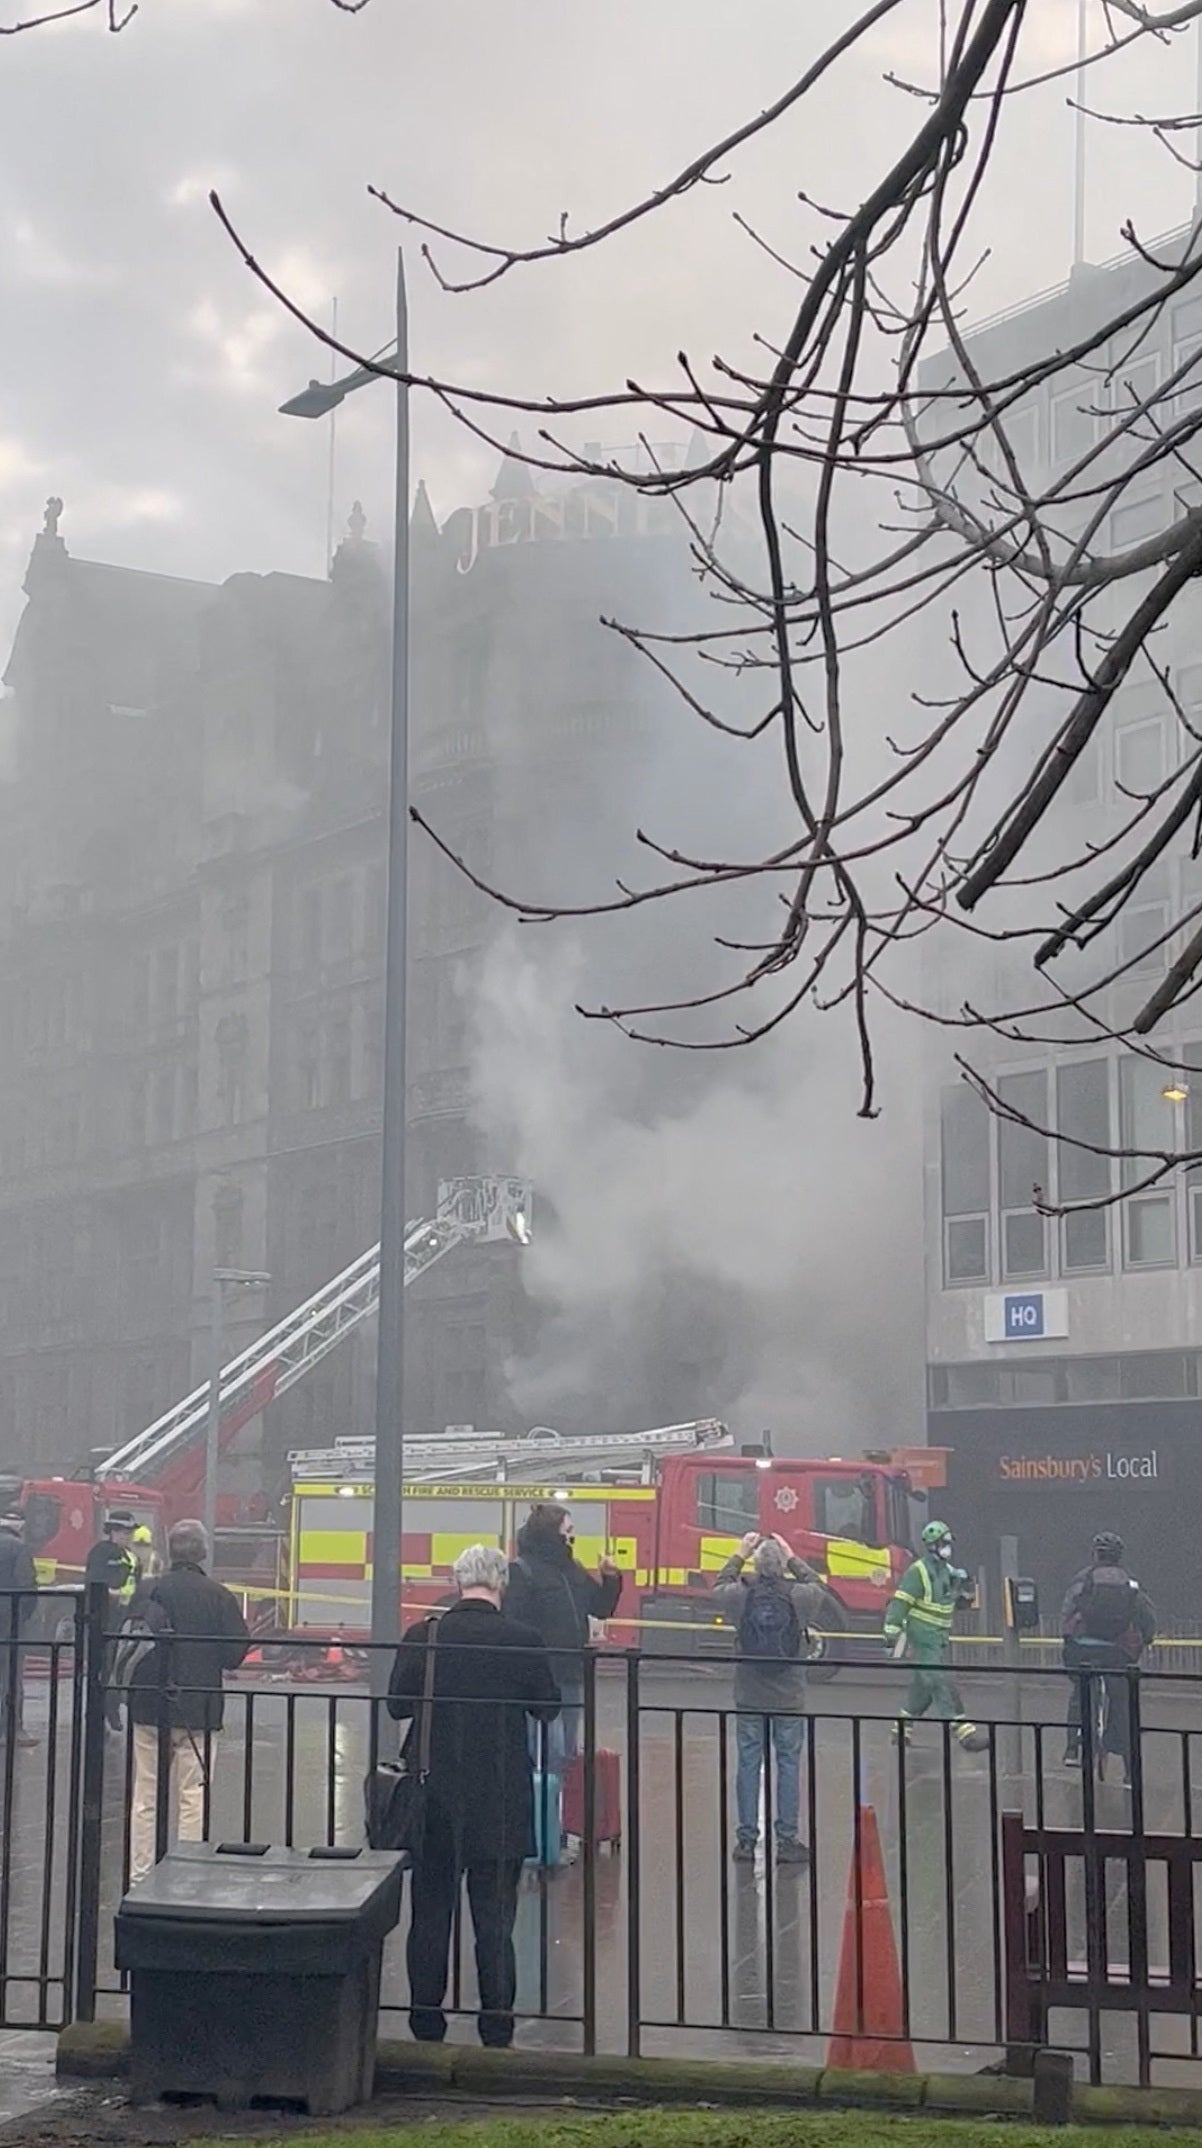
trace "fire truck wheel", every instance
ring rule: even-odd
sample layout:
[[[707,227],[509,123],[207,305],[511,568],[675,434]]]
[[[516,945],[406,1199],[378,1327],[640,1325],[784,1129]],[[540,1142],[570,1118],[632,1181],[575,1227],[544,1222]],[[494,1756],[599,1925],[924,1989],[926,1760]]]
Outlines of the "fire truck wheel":
[[[821,1631],[814,1633],[809,1658],[808,1676],[811,1682],[828,1683],[837,1676],[844,1651],[843,1637],[849,1630],[847,1615],[839,1599],[828,1592],[824,1596],[819,1617]]]

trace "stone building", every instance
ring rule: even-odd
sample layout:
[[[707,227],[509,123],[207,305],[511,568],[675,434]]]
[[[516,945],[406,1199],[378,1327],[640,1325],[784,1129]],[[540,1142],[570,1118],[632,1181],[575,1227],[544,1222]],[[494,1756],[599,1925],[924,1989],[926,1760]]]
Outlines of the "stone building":
[[[220,1264],[267,1270],[271,1290],[231,1305],[232,1347],[297,1304],[375,1239],[378,1215],[389,661],[389,581],[357,510],[326,581],[236,574],[217,587],[72,558],[52,501],[28,565],[25,605],[6,670],[0,801],[0,1283],[0,1436],[10,1465],[62,1470],[130,1435],[206,1374],[211,1268]],[[646,580],[648,549],[670,543],[671,510],[598,484],[536,489],[525,466],[507,456],[486,505],[453,515],[440,531],[421,489],[413,515],[413,794],[481,873],[532,858],[549,878],[562,862],[553,834],[556,798],[612,792],[634,714],[620,647],[586,666],[572,661],[576,625],[620,604]],[[410,880],[409,1213],[425,1213],[444,1174],[510,1164],[486,1153],[470,1122],[468,1027],[474,962],[496,926],[496,911],[426,841],[413,843]],[[416,1287],[409,1311],[407,1419],[412,1430],[513,1423],[503,1370],[531,1320],[513,1248],[459,1249]],[[270,1415],[268,1480],[286,1447],[371,1428],[374,1336],[361,1330]]]

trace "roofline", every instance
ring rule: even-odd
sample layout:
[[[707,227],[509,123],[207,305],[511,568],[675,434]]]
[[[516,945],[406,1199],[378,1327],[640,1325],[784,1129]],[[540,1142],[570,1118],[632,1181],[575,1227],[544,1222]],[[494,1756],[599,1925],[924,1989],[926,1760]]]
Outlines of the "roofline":
[[[963,332],[966,339],[974,338],[1000,325],[1067,295],[1081,274],[1104,275],[1141,260],[1141,254],[1130,247],[1099,263],[1087,262],[1060,282],[966,326]],[[1194,218],[1153,240],[1145,250],[1153,256],[1161,249],[1199,229],[1201,220]]]

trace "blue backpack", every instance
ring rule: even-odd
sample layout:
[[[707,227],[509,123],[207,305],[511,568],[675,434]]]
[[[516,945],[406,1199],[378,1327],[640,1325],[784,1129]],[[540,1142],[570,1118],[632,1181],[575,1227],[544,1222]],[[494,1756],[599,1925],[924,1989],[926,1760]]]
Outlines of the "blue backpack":
[[[772,1578],[757,1577],[748,1584],[738,1627],[738,1649],[743,1656],[771,1659],[796,1659],[800,1653],[802,1632],[790,1585]]]

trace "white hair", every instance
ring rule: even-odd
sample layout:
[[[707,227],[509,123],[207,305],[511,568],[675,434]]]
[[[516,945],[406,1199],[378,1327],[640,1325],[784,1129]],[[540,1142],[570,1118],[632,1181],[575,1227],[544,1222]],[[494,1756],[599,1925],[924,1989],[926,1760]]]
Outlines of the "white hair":
[[[198,1519],[182,1519],[173,1526],[168,1537],[168,1551],[171,1561],[202,1566],[207,1562],[209,1552],[208,1534],[204,1526]]]
[[[453,1573],[460,1590],[484,1589],[500,1594],[505,1590],[508,1577],[508,1559],[497,1547],[478,1543],[463,1550],[453,1562]]]
[[[786,1558],[779,1545],[769,1538],[759,1544],[754,1555],[754,1567],[756,1574],[762,1578],[782,1578],[786,1571]]]

